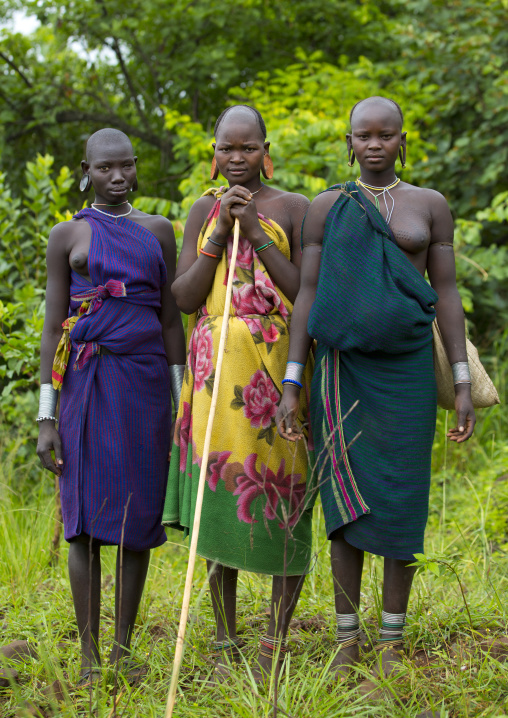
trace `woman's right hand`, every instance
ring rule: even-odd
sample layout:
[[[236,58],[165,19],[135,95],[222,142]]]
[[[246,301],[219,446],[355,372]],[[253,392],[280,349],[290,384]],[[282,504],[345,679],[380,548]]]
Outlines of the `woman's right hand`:
[[[287,383],[284,387],[283,394],[277,412],[275,420],[278,432],[281,437],[291,441],[297,441],[303,437],[303,433],[301,429],[297,424],[296,420],[299,409],[299,395],[300,391],[299,387]]]
[[[37,453],[43,467],[60,477],[63,468],[62,447],[60,436],[55,426],[54,420],[47,420],[40,423],[39,434],[37,446]],[[53,457],[51,452],[55,453]]]
[[[230,213],[230,209],[234,204],[247,205],[253,196],[249,190],[239,185],[236,185],[228,190],[221,198],[219,216],[216,230],[219,234],[228,237],[232,230],[234,223],[234,219]]]

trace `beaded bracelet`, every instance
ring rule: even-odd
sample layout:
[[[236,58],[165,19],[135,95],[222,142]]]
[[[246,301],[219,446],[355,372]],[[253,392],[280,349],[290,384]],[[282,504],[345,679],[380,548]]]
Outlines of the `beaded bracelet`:
[[[283,385],[287,383],[298,386],[300,388],[304,387],[303,386],[303,384],[296,380],[292,379],[283,379],[281,382],[282,386]]]
[[[218,260],[219,259],[221,259],[221,256],[206,252],[205,250],[201,249],[200,248],[200,253],[204,255]]]
[[[257,253],[259,253],[262,251],[275,244],[276,243],[272,240],[267,243],[255,249],[256,254]]]

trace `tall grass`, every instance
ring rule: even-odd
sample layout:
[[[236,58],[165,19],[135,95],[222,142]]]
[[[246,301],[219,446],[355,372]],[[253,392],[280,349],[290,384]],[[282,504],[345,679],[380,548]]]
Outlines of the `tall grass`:
[[[363,661],[348,684],[331,684],[326,669],[333,656],[334,614],[328,545],[320,506],[315,509],[315,567],[307,579],[290,630],[290,654],[283,669],[277,697],[277,715],[298,718],[336,718],[350,716],[416,716],[423,710],[434,709],[436,715],[498,717],[508,714],[508,664],[502,660],[503,644],[489,648],[488,639],[506,633],[508,585],[508,413],[504,405],[480,412],[475,437],[461,448],[444,440],[446,428],[455,418],[440,410],[433,456],[433,476],[425,554],[452,560],[459,574],[474,627],[472,631],[458,582],[450,572],[419,571],[414,582],[407,633],[408,659],[397,678],[378,681],[383,696],[362,696],[359,684],[368,677],[375,657],[366,650]],[[16,639],[28,639],[39,655],[16,665],[20,679],[0,695],[0,716],[30,715],[21,706],[26,700],[62,717],[90,716],[89,694],[73,689],[79,674],[79,650],[66,565],[67,547],[63,545],[58,563],[52,562],[51,545],[55,508],[52,476],[39,471],[33,445],[33,458],[26,458],[26,441],[11,431],[1,437],[0,490],[0,621],[3,644]],[[225,684],[212,687],[205,681],[213,666],[208,656],[214,632],[214,621],[206,587],[205,563],[198,560],[192,609],[194,622],[189,630],[175,715],[181,717],[273,717],[274,683],[259,689],[251,679],[249,667],[255,659],[258,638],[267,625],[270,590],[270,579],[242,572],[239,582],[239,628],[246,642],[242,660]],[[116,716],[162,717],[168,688],[188,552],[177,531],[168,531],[168,543],[153,552],[150,571],[140,611],[134,645],[135,656],[149,664],[148,678],[133,688],[120,683]],[[365,563],[361,615],[365,635],[374,638],[381,604],[382,559],[369,555]],[[115,549],[104,549],[101,640],[103,656],[113,639]],[[102,718],[113,716],[113,673],[106,673],[92,696],[92,715]],[[508,335],[500,338],[490,366],[501,395],[505,399]],[[65,685],[58,701],[43,695],[43,689],[57,679]]]

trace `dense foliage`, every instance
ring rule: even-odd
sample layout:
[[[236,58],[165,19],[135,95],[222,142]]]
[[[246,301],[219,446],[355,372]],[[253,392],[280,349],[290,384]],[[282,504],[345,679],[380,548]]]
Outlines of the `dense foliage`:
[[[408,113],[411,149],[411,179],[438,187],[449,196],[458,215],[467,217],[489,205],[495,195],[508,188],[506,176],[508,109],[507,0],[383,0],[330,1],[225,0],[218,6],[208,0],[134,0],[127,5],[116,0],[2,0],[6,11],[20,8],[37,16],[42,26],[30,37],[2,30],[0,58],[0,136],[3,166],[22,184],[20,157],[33,158],[35,151],[54,155],[57,167],[65,164],[78,168],[84,140],[90,132],[108,124],[119,127],[137,139],[145,167],[144,180],[145,194],[180,200],[180,183],[194,166],[193,135],[185,132],[185,152],[182,148],[181,124],[195,123],[209,138],[214,119],[234,97],[263,104],[271,138],[275,120],[297,112],[300,116],[296,126],[308,137],[292,136],[293,152],[299,159],[306,144],[317,158],[303,167],[304,172],[327,181],[329,163],[343,167],[335,141],[341,143],[350,106],[367,93],[378,92],[395,97]],[[307,106],[312,87],[320,91],[312,95],[312,109]],[[311,129],[317,116],[321,121],[319,129]],[[307,91],[300,83],[307,77]]]
[[[135,0],[127,6],[115,0],[27,0],[3,0],[6,15],[20,8],[35,14],[41,25],[30,37],[0,29],[0,157],[0,222],[3,243],[0,252],[0,381],[4,419],[22,415],[37,386],[38,343],[43,319],[44,253],[50,226],[83,205],[77,189],[84,141],[91,132],[105,125],[120,127],[133,137],[139,157],[140,190],[136,205],[147,211],[161,213],[173,219],[179,240],[190,205],[208,184],[214,119],[227,104],[244,102],[256,105],[266,118],[275,166],[274,185],[312,197],[331,183],[356,176],[356,168],[347,168],[344,138],[350,108],[359,98],[378,93],[393,97],[403,106],[408,137],[408,167],[400,174],[408,181],[437,188],[447,196],[455,216],[459,284],[473,337],[483,345],[486,358],[508,322],[508,252],[505,241],[508,213],[508,180],[504,171],[508,154],[508,31],[505,20],[508,0],[411,0],[302,2],[247,0],[241,3],[225,0],[219,7],[208,0],[164,2],[160,0]]]

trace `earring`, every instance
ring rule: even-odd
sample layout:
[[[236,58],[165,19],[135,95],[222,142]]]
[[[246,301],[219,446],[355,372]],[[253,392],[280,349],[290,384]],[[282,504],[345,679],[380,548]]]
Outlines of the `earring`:
[[[274,170],[273,162],[269,154],[267,153],[264,158],[263,165],[262,163],[261,171],[265,179],[270,180],[273,178]]]
[[[210,176],[211,180],[217,180],[219,173],[219,169],[218,169],[215,156],[214,156],[212,160],[211,167]]]
[[[136,177],[132,186],[131,187],[131,192],[136,192],[138,189],[138,181],[137,177]]]
[[[406,166],[406,147],[404,146],[399,148],[399,157],[403,170]]]
[[[89,174],[84,174],[81,179],[79,184],[79,188],[81,192],[87,193],[90,189],[92,185],[92,183],[91,178]]]
[[[351,148],[348,153],[348,166],[351,167],[354,165],[355,159],[355,154],[353,150]]]

